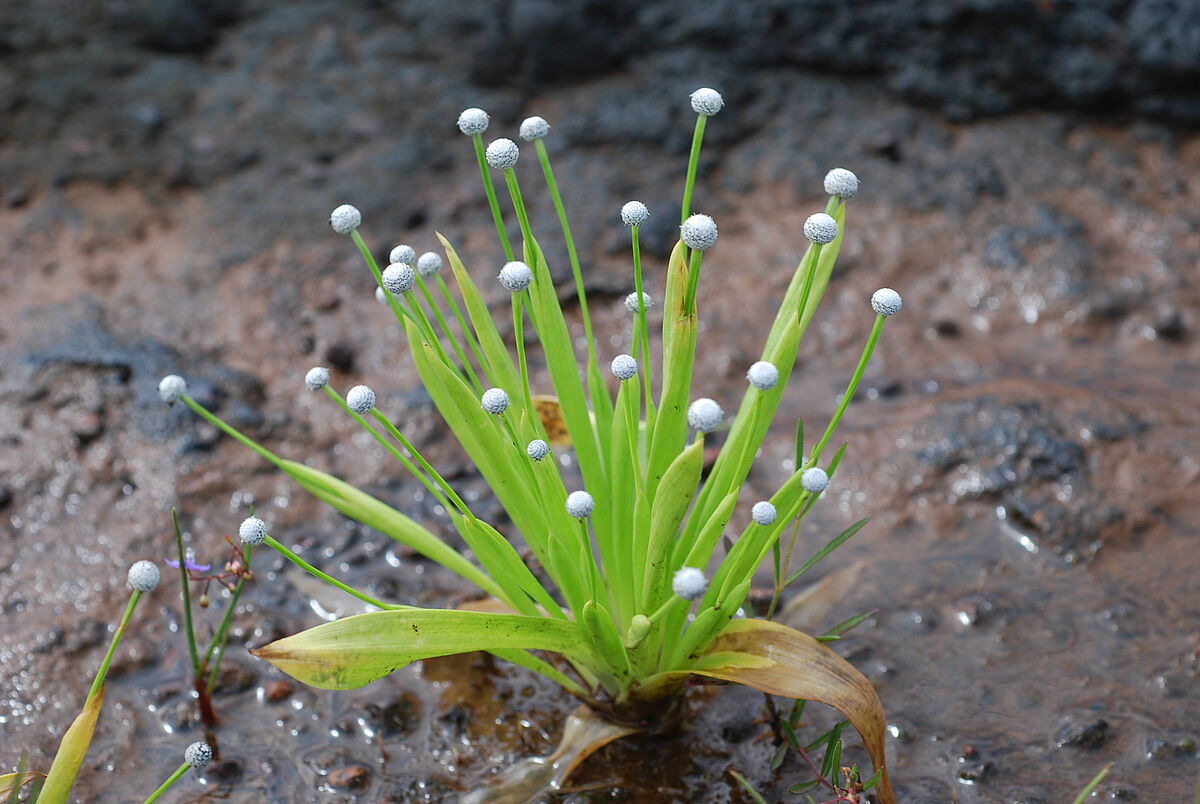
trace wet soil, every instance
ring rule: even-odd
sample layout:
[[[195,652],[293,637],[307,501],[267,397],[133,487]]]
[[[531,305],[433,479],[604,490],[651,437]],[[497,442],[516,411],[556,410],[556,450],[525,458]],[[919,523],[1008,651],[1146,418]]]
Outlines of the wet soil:
[[[1197,266],[1200,261],[1200,135],[1149,121],[1033,110],[967,123],[898,100],[883,81],[818,73],[767,60],[711,63],[687,43],[602,58],[583,72],[555,72],[549,56],[524,57],[512,83],[486,73],[486,47],[457,60],[446,31],[483,46],[493,27],[462,17],[306,3],[284,10],[232,5],[193,26],[129,15],[95,29],[135,39],[124,47],[77,49],[79,20],[32,14],[0,77],[0,99],[19,135],[0,138],[0,740],[0,768],[27,751],[42,768],[81,702],[124,598],[123,573],[131,560],[170,554],[169,507],[177,505],[199,559],[223,561],[229,535],[251,505],[308,558],[394,599],[450,607],[474,594],[455,577],[331,513],[186,411],[160,405],[154,387],[163,373],[184,373],[198,397],[276,451],[332,470],[454,537],[432,502],[300,380],[312,363],[332,364],[338,388],[368,381],[388,411],[486,517],[500,512],[435,417],[353,247],[324,224],[330,208],[349,200],[364,210],[364,234],[381,256],[397,241],[433,249],[435,228],[453,240],[480,281],[494,274],[499,259],[469,146],[452,125],[461,107],[488,107],[496,136],[510,135],[525,114],[543,114],[555,127],[548,143],[574,219],[604,354],[626,349],[629,328],[619,301],[632,284],[616,210],[631,196],[648,203],[649,292],[660,295],[690,134],[685,94],[703,82],[725,89],[729,106],[711,122],[696,205],[721,223],[721,241],[705,261],[698,382],[729,411],[803,245],[801,222],[823,203],[820,180],[828,166],[848,165],[862,177],[838,271],[801,352],[801,368],[752,477],[746,503],[770,492],[789,469],[793,420],[822,429],[871,325],[866,299],[878,285],[897,287],[905,298],[842,425],[848,455],[802,538],[812,549],[863,515],[873,521],[813,579],[861,562],[858,576],[795,620],[815,630],[870,608],[880,612],[838,646],[876,683],[892,724],[893,779],[904,802],[1063,802],[1110,763],[1105,800],[1186,801],[1200,772],[1200,501],[1200,395]],[[573,702],[541,679],[475,654],[412,666],[362,690],[329,694],[290,684],[243,650],[358,608],[264,554],[238,614],[218,707],[221,761],[182,788],[177,801],[450,801],[519,756],[550,752]],[[776,801],[804,773],[791,759],[776,773],[759,695],[726,687],[696,696],[681,736],[621,739],[592,757],[555,801],[745,802],[726,771],[742,771]],[[165,582],[145,603],[115,665],[102,724],[75,791],[79,802],[141,801],[201,731],[189,695],[176,586]],[[535,164],[519,166],[535,223],[562,278],[569,272]],[[161,4],[186,16],[191,3]]]

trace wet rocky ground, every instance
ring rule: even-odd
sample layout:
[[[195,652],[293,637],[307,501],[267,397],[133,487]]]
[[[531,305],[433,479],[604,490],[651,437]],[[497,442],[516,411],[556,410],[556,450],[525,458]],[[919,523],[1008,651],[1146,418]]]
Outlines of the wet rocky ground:
[[[313,460],[447,532],[429,499],[300,380],[312,363],[332,365],[337,387],[369,382],[409,436],[489,515],[487,492],[438,423],[352,245],[325,226],[331,208],[348,200],[364,210],[364,234],[380,256],[398,241],[431,250],[436,229],[453,241],[481,280],[500,262],[469,145],[452,124],[463,106],[487,107],[499,137],[533,113],[554,125],[548,144],[573,219],[604,354],[623,351],[629,335],[620,300],[632,284],[617,209],[634,196],[655,213],[644,233],[651,293],[661,286],[691,133],[686,93],[703,83],[721,88],[729,105],[710,125],[696,205],[721,223],[721,241],[705,261],[698,383],[730,410],[803,245],[801,222],[822,205],[821,176],[836,164],[861,176],[840,265],[800,354],[800,371],[750,483],[761,496],[787,473],[793,419],[823,428],[870,327],[869,292],[887,284],[905,295],[842,427],[848,456],[802,539],[814,547],[863,515],[873,520],[824,570],[848,573],[797,622],[816,629],[872,607],[880,612],[839,646],[874,680],[890,716],[893,776],[904,802],[1064,802],[1105,764],[1104,800],[1185,801],[1200,774],[1200,503],[1199,291],[1200,153],[1186,3],[877,3],[869,21],[844,7],[731,4],[682,15],[674,5],[510,3],[501,13],[428,4],[110,2],[79,8],[68,2],[6,6],[0,30],[0,554],[0,768],[14,767],[23,750],[42,768],[80,703],[124,598],[122,579],[131,560],[168,555],[173,504],[200,558],[218,560],[250,504],[309,558],[393,598],[444,607],[472,594],[455,578],[334,515],[187,412],[159,404],[154,385],[166,372],[187,375],[197,397],[282,455]],[[361,691],[327,694],[292,685],[243,650],[355,608],[264,555],[240,611],[217,703],[222,760],[177,798],[240,801],[446,801],[516,757],[548,752],[572,703],[539,679],[472,655],[408,668]],[[117,660],[101,727],[76,791],[79,801],[140,801],[175,765],[180,749],[200,733],[188,694],[176,588],[166,582],[146,602]],[[744,801],[726,771],[739,769],[777,800],[803,773],[797,762],[769,771],[772,748],[755,694],[726,688],[695,702],[684,736],[621,740],[592,758],[557,801]],[[562,277],[566,263],[535,163],[518,167],[534,217]]]

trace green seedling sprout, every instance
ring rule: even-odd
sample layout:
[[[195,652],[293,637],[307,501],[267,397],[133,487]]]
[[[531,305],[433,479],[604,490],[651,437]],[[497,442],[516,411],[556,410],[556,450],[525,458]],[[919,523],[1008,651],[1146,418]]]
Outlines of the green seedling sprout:
[[[197,403],[179,376],[163,379],[164,401],[181,403],[281,470],[307,491],[352,519],[395,539],[482,589],[494,602],[467,610],[435,610],[378,600],[301,559],[259,524],[244,526],[243,542],[265,544],[316,577],[369,605],[370,611],[322,625],[254,651],[286,673],[312,686],[340,689],[362,686],[412,661],[480,649],[553,679],[604,716],[635,729],[662,726],[689,685],[699,680],[742,683],[773,695],[832,704],[861,736],[873,763],[872,788],[885,804],[893,802],[884,756],[883,710],[869,682],[823,644],[841,632],[813,638],[777,623],[741,616],[754,577],[768,555],[775,556],[775,607],[784,587],[862,526],[855,526],[793,574],[789,567],[796,530],[831,482],[845,447],[825,455],[900,297],[885,287],[870,299],[876,317],[861,356],[821,435],[806,456],[799,425],[796,469],[767,499],[745,500],[750,515],[738,514],[743,487],[790,381],[801,341],[828,286],[845,235],[846,203],[859,189],[854,173],[837,167],[824,178],[829,203],[805,222],[806,251],[791,277],[759,358],[746,368],[748,385],[732,416],[694,380],[703,263],[721,259],[716,221],[691,209],[704,127],[724,105],[720,94],[706,87],[690,98],[697,121],[684,189],[679,240],[668,261],[663,287],[661,352],[652,359],[646,313],[652,303],[637,236],[651,211],[635,200],[622,207],[621,220],[630,230],[634,286],[624,305],[633,315],[628,353],[609,357],[612,378],[602,378],[585,296],[583,271],[544,142],[550,124],[534,116],[521,125],[521,138],[533,144],[567,249],[585,327],[586,354],[577,356],[545,253],[532,228],[518,174],[520,147],[509,138],[481,141],[490,121],[482,109],[465,110],[458,128],[471,138],[504,260],[487,269],[511,295],[513,346],[507,345],[464,261],[445,238],[438,235],[457,288],[453,293],[438,273],[443,263],[404,246],[393,249],[391,266],[381,272],[360,232],[362,216],[347,204],[333,211],[331,226],[353,240],[407,340],[414,366],[442,418],[479,471],[512,522],[506,533],[480,518],[392,422],[394,413],[365,385],[340,396],[329,386],[329,372],[317,366],[304,377],[307,389],[322,390],[437,499],[466,549],[456,549],[434,531],[331,474],[272,453]],[[509,240],[490,171],[500,171],[521,236],[519,254]],[[432,276],[458,326],[453,329],[423,282]],[[518,535],[545,574],[536,577],[514,544]],[[549,387],[533,388],[530,367],[536,361],[545,366]],[[710,473],[704,478],[705,452],[720,447]],[[858,770],[839,788],[854,794]],[[840,731],[827,748],[840,754]]]

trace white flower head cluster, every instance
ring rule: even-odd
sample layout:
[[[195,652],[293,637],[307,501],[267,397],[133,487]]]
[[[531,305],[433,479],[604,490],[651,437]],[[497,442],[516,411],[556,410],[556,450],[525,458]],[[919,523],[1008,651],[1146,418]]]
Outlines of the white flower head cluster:
[[[681,227],[681,239],[688,248],[700,251],[706,251],[716,244],[718,232],[715,222],[710,216],[702,214],[694,214],[685,220]]]
[[[829,478],[827,473],[822,469],[818,467],[813,467],[804,471],[801,477],[801,484],[804,489],[813,494],[818,494],[826,490],[829,484]]]
[[[139,560],[130,567],[127,574],[127,585],[132,589],[144,593],[152,591],[157,585],[160,579],[160,571],[157,565],[147,560]]]
[[[566,510],[571,517],[578,519],[584,519],[591,515],[595,507],[595,502],[592,496],[588,492],[581,490],[570,492],[566,500]]]
[[[721,423],[724,417],[724,412],[718,403],[709,398],[700,398],[691,403],[687,412],[687,418],[690,426],[702,432],[709,432],[717,428]]]
[[[550,452],[550,448],[547,442],[541,439],[533,439],[527,446],[527,454],[529,458],[536,462],[543,460]]]
[[[533,273],[529,266],[521,261],[512,261],[507,263],[501,268],[498,278],[501,285],[507,290],[513,293],[517,293],[523,291],[529,287],[533,280]]]
[[[186,394],[188,389],[186,381],[180,375],[169,375],[162,378],[158,386],[158,392],[161,399],[168,404],[174,404],[182,395]]]
[[[370,412],[376,406],[376,396],[373,390],[369,387],[365,385],[358,385],[350,389],[346,396],[346,402],[349,408],[355,413],[359,415],[364,415]]]
[[[389,265],[382,273],[382,282],[387,291],[394,295],[400,295],[412,291],[416,280],[415,272],[409,264],[400,262]]]
[[[815,244],[824,245],[832,242],[838,235],[838,226],[836,220],[832,217],[825,213],[815,213],[806,220],[803,226],[803,231],[806,238]]]
[[[896,314],[901,310],[903,302],[899,293],[891,288],[880,288],[872,294],[871,301],[871,305],[876,313],[889,317]]]
[[[859,188],[859,181],[856,175],[850,170],[838,167],[829,171],[824,178],[824,189],[827,194],[845,199],[852,198],[857,192]]]
[[[697,600],[705,594],[708,584],[708,580],[702,570],[694,567],[682,567],[674,573],[672,581],[672,591],[679,597],[686,600]]]
[[[314,366],[308,370],[304,378],[305,387],[310,391],[317,391],[323,389],[328,383],[330,379],[330,373],[327,368],[319,366]]]
[[[523,140],[531,142],[546,137],[550,131],[550,125],[545,119],[539,116],[532,116],[525,119],[521,124],[519,130],[519,135]]]
[[[411,266],[415,264],[416,256],[415,250],[409,244],[399,244],[392,249],[389,255],[389,264],[402,263],[407,264]]]
[[[251,546],[256,546],[262,544],[269,534],[268,528],[265,522],[257,517],[252,516],[243,520],[239,527],[239,538],[244,545]]]
[[[636,375],[638,366],[636,359],[627,354],[620,354],[613,359],[611,363],[611,370],[614,376],[621,381],[625,381],[630,379]]]
[[[624,225],[630,227],[642,225],[648,218],[650,213],[647,207],[642,201],[632,200],[627,202],[622,206],[620,215]]]
[[[706,87],[702,87],[691,93],[690,98],[692,109],[699,115],[710,117],[718,113],[723,108],[724,102],[720,93],[714,89]]]
[[[495,140],[488,145],[486,151],[486,161],[493,168],[499,170],[508,170],[514,168],[519,158],[519,149],[515,142],[506,138],[501,138]]]
[[[751,512],[752,520],[757,524],[761,526],[767,526],[773,524],[777,516],[777,511],[775,506],[771,502],[763,500],[755,503],[752,507]]]
[[[360,226],[362,218],[360,211],[354,206],[347,204],[343,204],[334,209],[330,217],[330,224],[336,233],[347,235]]]
[[[772,388],[778,383],[779,373],[775,365],[767,361],[757,361],[751,365],[747,372],[747,379],[752,386],[758,390],[765,391]]]
[[[473,107],[465,109],[461,112],[458,118],[457,123],[459,129],[464,135],[471,136],[482,134],[488,129],[490,119],[488,115],[483,109]]]
[[[198,741],[191,744],[185,749],[184,756],[184,762],[194,769],[201,769],[207,766],[211,761],[213,757],[213,753],[211,748],[206,742]]]
[[[624,301],[625,309],[629,312],[634,313],[639,311],[638,295],[636,291],[627,295]],[[647,311],[653,308],[653,300],[649,293],[642,292],[641,297],[642,308]]]
[[[499,388],[490,388],[483,393],[481,400],[481,408],[486,412],[493,415],[498,415],[502,414],[507,410],[510,401],[507,392]]]
[[[432,251],[427,251],[420,256],[416,262],[416,268],[418,273],[423,277],[427,278],[438,272],[441,268],[443,264],[441,256]]]

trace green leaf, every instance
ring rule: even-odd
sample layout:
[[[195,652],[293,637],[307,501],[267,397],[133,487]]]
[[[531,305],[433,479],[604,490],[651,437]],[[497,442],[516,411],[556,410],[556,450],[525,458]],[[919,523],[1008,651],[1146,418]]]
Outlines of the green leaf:
[[[100,691],[89,698],[82,710],[63,736],[39,797],[40,804],[66,804],[82,763],[88,750],[101,709],[104,696],[104,688],[100,686]]]
[[[848,528],[830,541],[799,568],[787,578],[785,585],[789,585],[843,544],[862,529],[870,519],[864,518]]]
[[[561,653],[594,668],[597,663],[582,627],[578,623],[555,619],[466,611],[413,609],[409,610],[372,612],[323,624],[251,651],[287,674],[308,685],[324,689],[349,689],[364,686],[416,660],[480,650],[545,650]]]
[[[738,783],[751,797],[755,804],[768,804],[762,796],[744,776],[736,771],[730,769],[729,773]]]
[[[5,800],[6,804],[14,804],[21,787],[38,778],[42,778],[42,774],[18,770],[17,772],[0,775],[0,796],[6,796]]]
[[[375,498],[336,477],[296,462],[284,459],[279,464],[280,468],[311,494],[355,521],[383,533],[447,568],[496,597],[505,598],[503,590],[479,568],[418,523]]]
[[[669,561],[679,528],[698,486],[703,466],[704,439],[698,438],[673,461],[664,474],[658,490],[654,496],[651,512],[650,541],[646,552],[647,560],[644,578],[645,591],[643,604],[647,611],[655,610],[667,596]]]
[[[490,380],[494,385],[510,391],[510,397],[517,400],[520,396],[520,380],[516,367],[497,329],[493,318],[477,287],[464,266],[459,256],[448,240],[439,233],[435,233],[445,251],[465,306],[469,318],[487,362],[484,368]]]

